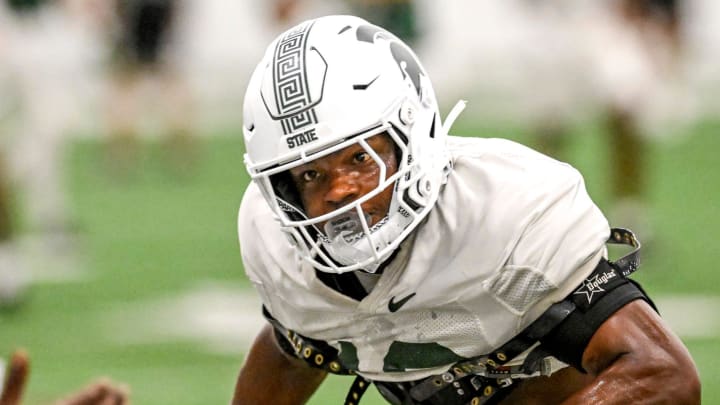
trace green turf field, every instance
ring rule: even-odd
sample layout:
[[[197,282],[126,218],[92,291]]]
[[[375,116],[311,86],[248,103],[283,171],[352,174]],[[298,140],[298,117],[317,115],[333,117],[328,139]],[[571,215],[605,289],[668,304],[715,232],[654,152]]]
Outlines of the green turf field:
[[[23,306],[0,314],[0,353],[6,354],[19,345],[28,349],[34,364],[26,404],[44,404],[102,374],[131,385],[135,405],[222,404],[229,402],[236,373],[242,361],[245,344],[213,351],[198,340],[177,338],[134,339],[145,334],[145,329],[165,325],[138,321],[147,302],[189,291],[200,283],[235,286],[253,294],[244,277],[237,248],[235,224],[237,206],[248,180],[242,165],[242,147],[239,133],[202,138],[194,170],[180,175],[169,166],[162,146],[152,142],[145,143],[135,169],[120,178],[108,174],[102,147],[95,140],[75,141],[67,151],[67,178],[78,228],[77,247],[81,255],[78,281],[34,284]],[[691,135],[679,141],[653,143],[651,150],[650,212],[656,235],[646,252],[644,268],[637,275],[651,294],[677,294],[720,295],[720,273],[715,269],[720,261],[720,168],[716,156],[720,146],[720,124],[707,123],[688,129]],[[588,189],[602,207],[609,207],[608,188],[604,173],[608,163],[599,129],[590,126],[578,130],[588,133],[574,138],[567,158],[586,175]],[[720,329],[714,338],[686,339],[700,369],[703,381],[703,404],[720,404]],[[311,404],[340,404],[351,379],[332,377],[313,398]],[[520,128],[479,128],[461,121],[456,133],[482,132],[484,136],[499,136],[517,138]],[[181,310],[165,320],[169,326],[186,321]],[[382,404],[376,392],[370,392],[363,404]]]

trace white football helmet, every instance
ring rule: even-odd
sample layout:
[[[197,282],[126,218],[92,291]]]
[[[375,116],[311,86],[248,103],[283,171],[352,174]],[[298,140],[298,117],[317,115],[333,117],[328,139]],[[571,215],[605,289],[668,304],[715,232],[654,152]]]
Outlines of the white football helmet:
[[[432,208],[451,168],[445,145],[447,132],[441,125],[437,103],[430,80],[414,53],[399,39],[385,30],[354,16],[328,16],[301,23],[282,34],[271,43],[251,78],[245,95],[243,131],[246,149],[245,162],[248,170],[302,258],[321,271],[340,273],[360,269],[374,273]],[[378,185],[373,191],[325,215],[309,219],[288,173],[289,169],[328,155],[353,144],[361,145],[380,167]],[[367,138],[386,132],[395,144],[398,166],[397,172],[388,176],[386,166],[367,143]],[[394,187],[388,216],[372,225],[360,205],[388,187]]]

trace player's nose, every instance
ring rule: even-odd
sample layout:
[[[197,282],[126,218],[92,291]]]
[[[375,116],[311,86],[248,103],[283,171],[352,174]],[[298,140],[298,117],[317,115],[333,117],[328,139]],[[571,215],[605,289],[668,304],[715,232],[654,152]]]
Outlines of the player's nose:
[[[324,199],[325,202],[335,208],[339,208],[355,200],[361,196],[360,193],[361,188],[357,177],[357,173],[337,173],[332,178],[328,189]]]

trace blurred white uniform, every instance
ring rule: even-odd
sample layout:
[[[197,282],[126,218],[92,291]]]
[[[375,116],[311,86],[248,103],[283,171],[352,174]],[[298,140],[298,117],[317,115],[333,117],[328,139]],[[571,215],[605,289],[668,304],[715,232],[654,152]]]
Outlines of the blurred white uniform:
[[[17,190],[27,228],[34,234],[20,243],[14,240],[0,246],[0,302],[17,302],[29,281],[43,273],[53,278],[63,276],[56,270],[74,255],[65,240],[70,222],[63,181],[62,148],[69,131],[80,127],[94,116],[87,111],[97,82],[92,67],[100,52],[89,28],[71,6],[70,1],[48,4],[27,14],[15,15],[0,1],[0,144],[8,164],[7,169],[13,181],[13,190]],[[77,268],[70,262],[72,271]]]
[[[15,124],[7,132],[10,136],[3,143],[11,152],[9,156],[11,167],[24,193],[25,212],[28,218],[29,227],[37,231],[67,225],[67,205],[62,184],[61,149],[69,130],[77,129],[89,121],[88,108],[97,82],[91,66],[99,60],[98,44],[87,27],[62,4],[46,5],[31,15],[11,19],[0,5],[0,14],[6,14],[3,19],[7,21],[4,62],[9,98],[16,100],[17,115]]]
[[[683,66],[674,69],[668,43],[656,33],[630,26],[614,8],[613,1],[576,0],[572,1],[528,0],[489,1],[458,0],[450,3],[424,2],[429,24],[434,30],[420,53],[439,93],[449,95],[449,99],[468,98],[470,111],[483,117],[535,124],[550,120],[569,123],[592,119],[593,115],[611,105],[633,113],[645,124],[653,126],[670,121],[681,121],[690,118],[689,103]],[[664,134],[669,131],[642,131],[646,135]],[[448,45],[463,43],[463,51]],[[474,92],[468,95],[468,83]]]
[[[360,374],[371,379],[389,381],[414,380],[440,372],[461,359],[489,353],[519,333],[551,305],[565,297],[589,275],[604,254],[609,228],[605,218],[587,194],[580,174],[572,167],[507,140],[449,137],[454,168],[435,206],[423,224],[402,244],[399,253],[385,269],[368,295],[359,302],[326,286],[311,266],[300,262],[256,186],[249,185],[240,208],[238,228],[245,269],[271,315],[287,328],[307,337],[326,341],[339,350],[342,363],[356,364]]]
[[[688,23],[684,25],[684,32],[686,39],[685,49],[688,66],[687,74],[689,81],[689,90],[693,94],[696,104],[692,106],[697,109],[697,113],[706,116],[717,117],[720,110],[720,62],[720,50],[720,2],[714,0],[686,0],[683,8],[684,16]]]

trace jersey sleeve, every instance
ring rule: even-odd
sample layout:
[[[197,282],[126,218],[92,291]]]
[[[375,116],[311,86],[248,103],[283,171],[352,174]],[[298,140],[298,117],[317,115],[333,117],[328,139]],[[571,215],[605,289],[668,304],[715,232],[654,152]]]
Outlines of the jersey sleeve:
[[[539,316],[553,303],[561,300],[588,276],[602,257],[606,254],[605,243],[609,234],[609,226],[605,217],[589,196],[582,176],[575,168],[519,145],[510,147],[502,154],[502,158],[519,162],[506,164],[509,168],[503,181],[508,182],[500,198],[507,202],[496,212],[502,215],[508,229],[512,229],[506,241],[509,250],[508,259],[499,274],[487,284],[497,299],[520,317],[519,331]]]
[[[579,172],[570,166],[564,164],[549,171],[549,178],[537,180],[542,189],[532,200],[534,205],[526,208],[533,213],[528,219],[513,250],[509,263],[513,265],[532,267],[543,273],[551,283],[560,287],[568,277],[597,255],[604,247],[609,234],[609,226],[606,219],[587,193],[583,179]],[[599,256],[592,265],[597,264]]]

